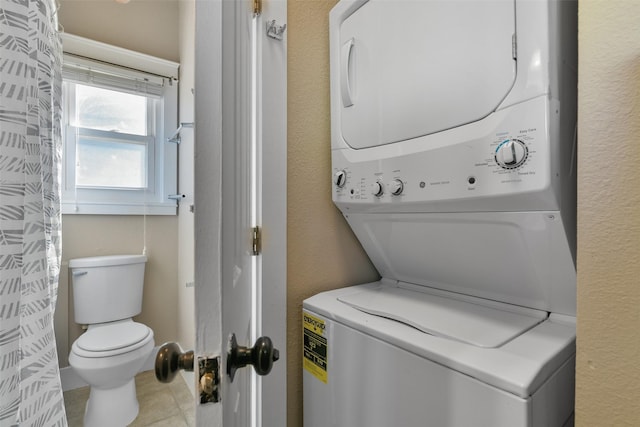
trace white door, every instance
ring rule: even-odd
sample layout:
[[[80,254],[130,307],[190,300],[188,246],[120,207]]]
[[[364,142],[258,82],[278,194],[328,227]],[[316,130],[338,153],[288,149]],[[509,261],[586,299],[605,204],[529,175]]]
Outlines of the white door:
[[[266,23],[275,20],[276,26],[283,26],[286,18],[286,0],[267,0],[260,14],[253,14],[253,1],[241,0],[228,1],[196,0],[195,145],[195,225],[196,367],[199,356],[221,356],[220,403],[197,404],[196,409],[197,426],[247,427],[251,426],[278,427],[286,425],[286,100],[286,36],[280,41],[266,36]],[[232,381],[228,372],[229,338],[234,333],[239,346],[252,347],[258,337],[268,336],[278,351],[269,354],[267,362],[274,362],[269,375],[259,377],[251,366],[237,369]],[[254,255],[252,229],[259,227],[262,234],[260,255]],[[270,356],[279,353],[279,360],[273,361]]]

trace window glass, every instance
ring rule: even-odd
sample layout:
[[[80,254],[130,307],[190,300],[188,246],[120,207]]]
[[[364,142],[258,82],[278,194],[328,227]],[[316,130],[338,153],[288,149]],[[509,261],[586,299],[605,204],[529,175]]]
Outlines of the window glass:
[[[173,134],[178,127],[178,83],[177,78],[178,64],[128,51],[126,59],[136,58],[142,69],[150,69],[154,74],[118,66],[113,49],[87,40],[85,48],[97,52],[97,60],[65,53],[63,67],[63,92],[62,131],[64,140],[62,174],[62,214],[137,215],[176,215],[177,202],[171,196],[177,194],[177,144],[167,142],[167,137]],[[103,54],[109,57],[108,63],[101,60]],[[166,71],[170,75],[162,77]]]
[[[90,187],[123,188],[145,188],[147,173],[147,145],[99,138],[80,136],[78,140],[77,149],[76,182],[77,186]]]
[[[76,116],[74,125],[79,127],[139,135],[148,135],[147,122],[147,97],[102,88],[76,84]]]

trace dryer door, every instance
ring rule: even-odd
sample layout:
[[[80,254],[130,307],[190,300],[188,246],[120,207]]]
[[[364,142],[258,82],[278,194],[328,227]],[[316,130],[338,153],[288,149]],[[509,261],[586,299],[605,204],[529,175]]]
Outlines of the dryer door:
[[[493,112],[507,95],[515,80],[516,70],[513,45],[515,38],[515,8],[513,0],[398,0],[364,0],[359,8],[351,7],[341,16],[332,16],[332,41],[332,61],[341,65],[332,68],[334,106],[339,111],[341,136],[350,147],[359,149],[397,142],[430,134],[479,120]]]

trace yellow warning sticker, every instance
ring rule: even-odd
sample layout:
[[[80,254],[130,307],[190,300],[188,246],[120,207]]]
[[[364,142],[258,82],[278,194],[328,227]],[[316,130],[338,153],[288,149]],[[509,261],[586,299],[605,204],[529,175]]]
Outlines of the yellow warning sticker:
[[[327,383],[327,340],[325,332],[325,321],[303,311],[303,367],[314,376],[322,382]]]

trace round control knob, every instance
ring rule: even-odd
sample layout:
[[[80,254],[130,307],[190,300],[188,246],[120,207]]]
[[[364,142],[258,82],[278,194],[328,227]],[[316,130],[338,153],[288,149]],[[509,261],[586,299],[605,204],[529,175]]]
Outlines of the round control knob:
[[[382,183],[378,181],[372,184],[372,194],[377,197],[381,197],[384,193],[384,187]]]
[[[498,165],[505,169],[514,169],[522,165],[526,161],[528,154],[528,148],[521,140],[511,139],[503,142],[496,148],[495,155],[495,160]]]
[[[404,189],[404,185],[403,182],[399,179],[394,179],[389,185],[389,189],[392,195],[401,195]]]
[[[334,174],[334,183],[338,188],[342,188],[345,186],[347,179],[347,175],[346,171],[342,170],[338,171]]]

